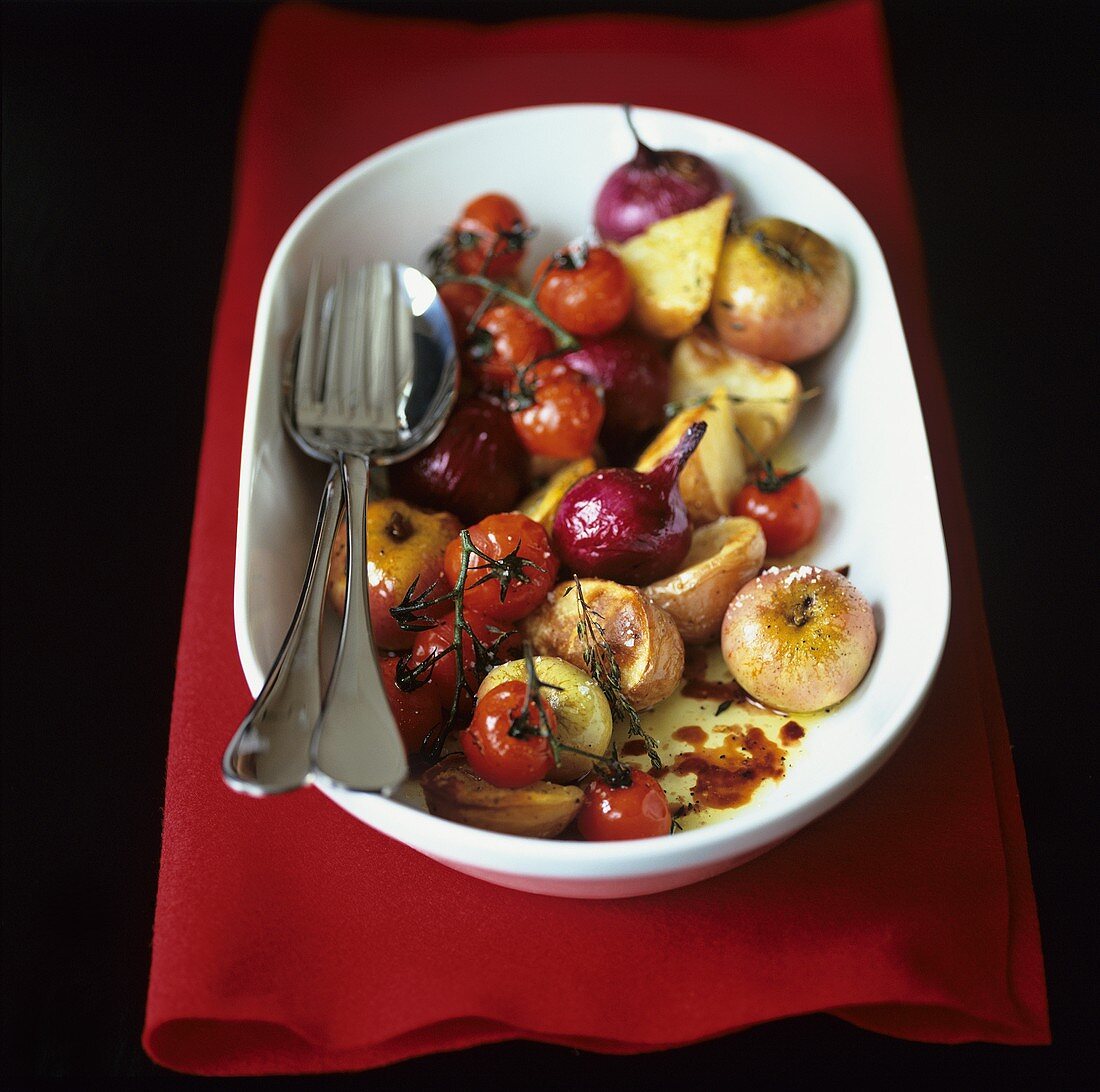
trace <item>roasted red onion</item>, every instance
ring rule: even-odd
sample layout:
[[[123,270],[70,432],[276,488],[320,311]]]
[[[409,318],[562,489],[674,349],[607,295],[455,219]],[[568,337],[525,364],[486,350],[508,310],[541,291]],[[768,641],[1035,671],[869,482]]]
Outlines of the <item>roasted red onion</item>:
[[[583,340],[580,348],[562,356],[563,362],[603,390],[605,414],[600,440],[612,455],[630,451],[645,441],[645,434],[664,423],[669,387],[669,364],[666,352],[659,342],[638,331],[619,331],[602,337]]]
[[[422,452],[389,468],[390,483],[395,494],[414,504],[453,512],[469,525],[490,514],[509,510],[522,495],[527,485],[529,460],[508,413],[497,404],[476,396],[460,403],[452,413],[438,439]]]
[[[655,150],[647,146],[638,135],[631,118],[629,105],[624,105],[627,123],[637,142],[637,151],[633,159],[616,169],[605,182],[597,198],[594,220],[597,231],[604,240],[621,243],[642,232],[655,222],[703,206],[727,189],[714,167],[704,158],[688,152],[672,149]]]
[[[707,423],[699,421],[686,430],[673,451],[648,474],[625,468],[602,469],[582,479],[566,492],[556,514],[553,530],[554,547],[563,563],[582,577],[597,577],[641,586],[676,572],[689,550],[693,532],[678,484],[679,473],[703,437]]]

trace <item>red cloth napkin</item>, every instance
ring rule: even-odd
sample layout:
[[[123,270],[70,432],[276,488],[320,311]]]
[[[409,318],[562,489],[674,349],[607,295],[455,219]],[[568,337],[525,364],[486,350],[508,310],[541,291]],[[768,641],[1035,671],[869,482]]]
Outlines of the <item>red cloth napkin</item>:
[[[688,1043],[782,1016],[824,1010],[871,1029],[916,1040],[1042,1043],[1048,1040],[1039,936],[1014,775],[980,598],[978,573],[943,381],[930,335],[919,248],[901,156],[881,16],[875,3],[858,0],[755,24],[593,17],[488,28],[373,18],[296,4],[273,10],[260,35],[241,135],[234,219],[214,345],[169,750],[163,850],[144,1043],[163,1065],[199,1073],[250,1074],[358,1069],[485,1042],[523,1037],[607,1052],[635,1052]],[[748,865],[691,888],[632,900],[589,902],[534,896],[491,886],[446,868],[361,825],[313,790],[256,802],[225,789],[218,774],[221,751],[250,702],[234,644],[231,595],[240,442],[255,307],[265,266],[299,208],[336,175],[373,151],[430,126],[500,108],[563,101],[635,101],[709,116],[777,141],[821,170],[856,201],[884,247],[901,303],[933,453],[953,576],[955,607],[944,663],[925,712],[897,756],[855,797],[783,845]],[[607,975],[592,970],[593,939],[571,955],[573,937],[597,938]],[[666,966],[675,965],[677,989],[665,988]]]

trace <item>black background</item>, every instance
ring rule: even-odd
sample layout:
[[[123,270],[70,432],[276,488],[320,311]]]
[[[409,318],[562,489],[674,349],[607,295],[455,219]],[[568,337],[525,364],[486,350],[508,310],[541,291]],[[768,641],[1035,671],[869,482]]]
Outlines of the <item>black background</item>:
[[[3,11],[4,799],[3,987],[5,1084],[171,1088],[199,1082],[155,1067],[139,1047],[155,894],[169,714],[211,329],[227,232],[236,127],[253,36],[267,4],[4,4]],[[1088,174],[1097,98],[1087,51],[1088,5],[886,1],[907,158],[926,255],[935,328],[947,375],[981,561],[990,627],[1013,742],[1047,958],[1054,1041],[1052,1048],[913,1045],[876,1036],[823,1016],[794,1019],[679,1052],[616,1059],[530,1044],[504,1044],[362,1074],[306,1079],[330,1087],[413,1087],[457,1074],[537,1086],[550,1083],[686,1084],[714,1066],[725,1080],[777,1086],[872,1081],[902,1086],[996,1079],[1004,1086],[1063,1086],[1094,1023],[1089,820],[1095,712],[1074,700],[1095,634],[1095,548],[1083,529],[1096,503],[1081,439],[1090,435],[1096,391],[1096,188]],[[371,11],[493,20],[587,10],[581,3],[408,2],[354,5]],[[795,2],[604,4],[599,8],[716,16],[761,15],[800,7]]]

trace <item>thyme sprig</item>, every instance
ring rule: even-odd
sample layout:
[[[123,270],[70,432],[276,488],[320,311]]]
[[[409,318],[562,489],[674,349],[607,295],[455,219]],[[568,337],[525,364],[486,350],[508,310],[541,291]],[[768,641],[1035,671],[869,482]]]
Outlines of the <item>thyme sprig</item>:
[[[760,252],[778,260],[801,272],[814,274],[815,270],[810,264],[783,244],[766,236],[762,230],[755,230],[752,236],[752,241]],[[807,229],[803,228],[799,239],[804,237]]]
[[[742,396],[726,393],[725,398],[733,404],[789,404],[793,402],[805,403],[819,396],[822,388],[815,387],[808,389],[793,397],[756,397]],[[699,407],[710,402],[714,396],[714,392],[692,399],[668,402],[664,406],[664,414],[666,419],[670,419],[686,409]]]
[[[778,493],[784,486],[804,473],[807,467],[804,465],[792,471],[779,474],[775,471],[772,461],[759,453],[741,429],[735,425],[735,430],[740,440],[760,467],[753,484],[764,493]]]
[[[463,663],[463,635],[468,638],[473,653],[475,678],[481,679],[500,662],[499,654],[504,643],[516,631],[492,626],[487,627],[492,638],[488,643],[482,640],[467,621],[464,601],[468,577],[474,572],[485,572],[468,586],[474,588],[493,580],[499,581],[501,602],[512,583],[528,583],[531,579],[525,569],[532,568],[543,571],[534,561],[518,556],[519,545],[502,558],[493,558],[474,545],[466,529],[459,534],[461,552],[458,578],[453,589],[436,595],[437,581],[418,594],[416,580],[410,585],[400,603],[391,609],[391,614],[401,629],[410,632],[420,632],[434,628],[440,624],[432,609],[444,604],[453,604],[453,638],[448,646],[436,650],[415,666],[411,664],[411,652],[405,653],[398,662],[395,678],[398,688],[409,693],[428,683],[434,665],[448,655],[454,656],[456,681],[449,708],[440,725],[426,737],[420,752],[425,761],[433,762],[438,758],[445,738],[456,725],[463,696],[475,697],[477,689],[469,682]],[[473,558],[479,559],[484,564],[470,564]]]
[[[602,615],[585,601],[580,578],[575,576],[573,588],[565,592],[576,591],[578,610],[577,633],[582,645],[586,669],[608,700],[613,719],[626,721],[629,735],[640,737],[644,741],[652,768],[661,768],[662,762],[658,752],[656,740],[644,730],[637,712],[622,691],[621,670],[602,623]]]
[[[530,642],[524,642],[524,655],[526,666],[526,689],[522,710],[512,721],[508,734],[518,737],[538,735],[545,738],[550,746],[555,765],[559,764],[561,751],[588,757],[599,768],[601,777],[613,788],[623,788],[631,785],[631,767],[619,759],[617,747],[612,743],[610,756],[598,754],[563,742],[551,728],[545,702],[540,693],[546,689],[559,691],[563,688],[545,682],[538,677]],[[537,721],[532,724],[530,712],[532,704],[537,710]]]

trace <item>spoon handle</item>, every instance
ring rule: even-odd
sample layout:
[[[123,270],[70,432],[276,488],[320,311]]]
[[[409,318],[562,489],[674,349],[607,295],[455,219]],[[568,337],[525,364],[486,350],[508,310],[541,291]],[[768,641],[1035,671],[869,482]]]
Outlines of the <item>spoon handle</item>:
[[[314,775],[335,786],[363,791],[389,790],[397,786],[408,774],[406,751],[384,691],[370,624],[366,559],[367,537],[366,519],[370,466],[366,457],[346,453],[340,457],[346,503],[348,566],[346,600],[342,630],[333,671],[313,736],[312,753]]]
[[[222,764],[223,779],[235,790],[257,796],[285,792],[302,786],[310,773],[310,738],[321,708],[320,653],[320,629],[326,589],[326,576],[342,500],[336,464],[329,471],[320,508],[303,586],[288,632],[258,697],[227,747]]]

